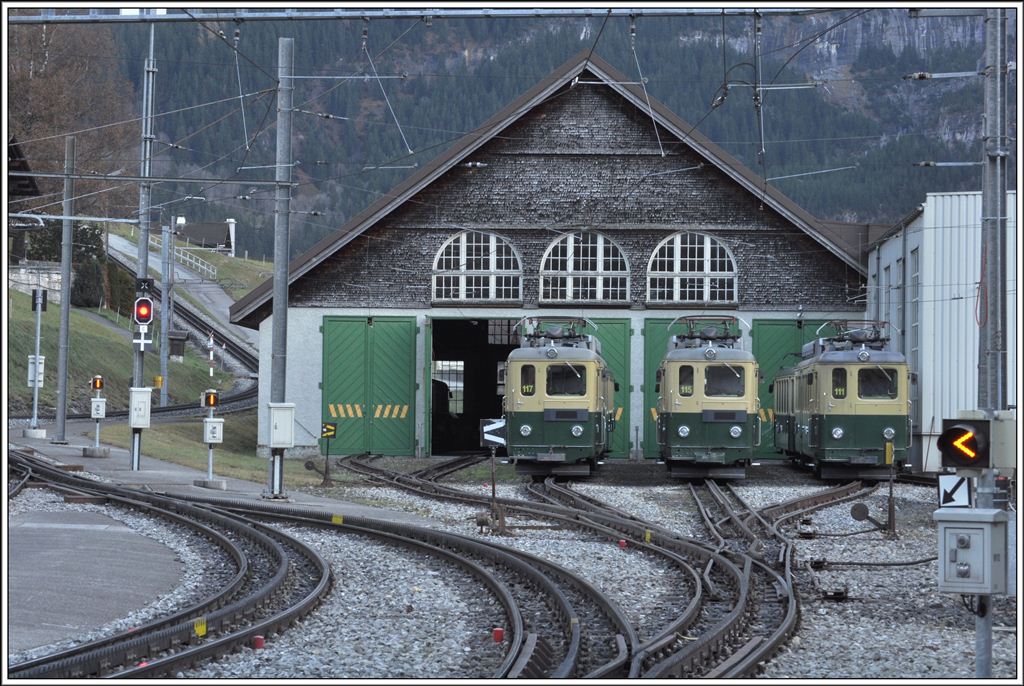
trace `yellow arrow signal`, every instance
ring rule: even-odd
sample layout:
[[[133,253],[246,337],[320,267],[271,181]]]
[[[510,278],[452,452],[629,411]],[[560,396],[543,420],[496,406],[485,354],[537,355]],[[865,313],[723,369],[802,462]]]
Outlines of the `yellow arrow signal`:
[[[952,443],[954,446],[960,450],[966,455],[971,458],[976,457],[976,453],[968,448],[964,443],[974,437],[974,433],[969,431]]]

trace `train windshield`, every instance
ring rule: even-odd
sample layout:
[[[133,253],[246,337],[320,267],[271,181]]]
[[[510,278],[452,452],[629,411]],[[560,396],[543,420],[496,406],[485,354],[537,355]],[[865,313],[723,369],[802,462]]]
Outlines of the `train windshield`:
[[[548,396],[568,395],[573,396],[581,396],[586,394],[586,367],[573,365],[567,362],[562,364],[552,364],[547,367],[546,392]]]
[[[877,399],[884,398],[893,399],[897,397],[898,388],[897,381],[898,377],[896,368],[884,368],[878,366],[871,368],[863,368],[858,371],[858,396],[863,399]]]
[[[832,397],[838,399],[846,398],[847,384],[847,370],[844,368],[837,368],[832,369]]]
[[[709,397],[722,396],[738,397],[744,395],[744,377],[741,368],[730,365],[723,364],[719,365],[708,365],[705,369],[705,385],[704,394]]]
[[[521,393],[525,396],[533,396],[535,392],[536,376],[535,366],[531,365],[524,365],[521,369],[520,373]]]
[[[678,391],[680,396],[692,396],[694,391],[694,368],[690,365],[684,365],[679,368],[679,384]]]

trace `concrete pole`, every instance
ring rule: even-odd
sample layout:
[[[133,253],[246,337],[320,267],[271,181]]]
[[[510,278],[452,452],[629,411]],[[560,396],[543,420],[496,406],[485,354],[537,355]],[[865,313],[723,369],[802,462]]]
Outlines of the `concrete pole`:
[[[56,417],[56,426],[55,435],[51,442],[57,444],[66,444],[65,432],[66,424],[68,358],[69,354],[69,333],[71,298],[71,278],[73,231],[73,222],[69,217],[73,216],[74,204],[74,180],[69,176],[64,178],[63,201],[63,214],[66,218],[62,222],[61,281],[61,297],[58,366]],[[65,158],[65,174],[71,175],[74,171],[76,150],[76,139],[69,135],[66,139]]]
[[[39,381],[40,371],[39,359],[40,355],[41,321],[45,292],[40,283],[40,288],[33,290],[33,300],[36,317],[35,338],[34,375],[33,373],[33,407],[32,418],[30,428],[34,430],[38,429],[38,398],[40,383]]]
[[[142,139],[140,176],[144,178],[151,176],[151,150],[154,137],[152,131],[152,117],[155,86],[154,82],[156,70],[154,60],[155,23],[150,25],[149,57],[145,60],[143,92]],[[148,277],[150,206],[151,183],[143,180],[140,184],[139,207],[139,231],[137,278],[144,279]],[[140,344],[134,358],[133,379],[133,387],[144,387],[144,347]],[[138,470],[141,462],[141,429],[134,429],[131,456],[132,470]],[[141,294],[137,289],[137,296]]]
[[[984,96],[984,132],[985,151],[982,191],[982,260],[980,276],[982,301],[979,305],[983,320],[979,330],[978,390],[978,407],[991,420],[996,411],[1006,409],[1006,310],[1005,299],[1006,277],[1006,158],[1008,154],[1006,133],[1006,10],[1001,8],[985,10],[985,35],[986,57]],[[991,676],[993,618],[990,595],[977,595],[975,648],[976,660],[976,677],[987,678]],[[992,509],[995,490],[995,474],[993,469],[983,469],[978,481],[976,508]]]
[[[983,321],[979,333],[979,372],[978,403],[981,410],[990,411],[1006,409],[1006,305],[1005,300],[1006,278],[1006,160],[1009,153],[1007,144],[1006,97],[1007,66],[1006,59],[1006,9],[987,9],[985,22],[986,56],[984,102],[985,109],[984,132],[985,154],[982,189],[982,264],[981,273],[983,301],[980,305]]]
[[[169,382],[168,367],[169,343],[168,332],[171,325],[169,308],[170,292],[170,271],[174,268],[169,259],[170,243],[172,239],[169,225],[162,225],[161,257],[161,273],[162,277],[161,298],[160,369],[163,381],[160,390],[160,406],[164,407],[168,404]]]
[[[284,402],[286,395],[286,366],[288,294],[289,232],[290,228],[291,136],[293,97],[292,73],[293,67],[294,39],[281,37],[279,41],[278,66],[278,99],[275,178],[277,184],[275,210],[274,268],[272,316],[271,401],[277,403]],[[270,497],[281,497],[283,493],[283,448],[272,448],[269,481]]]

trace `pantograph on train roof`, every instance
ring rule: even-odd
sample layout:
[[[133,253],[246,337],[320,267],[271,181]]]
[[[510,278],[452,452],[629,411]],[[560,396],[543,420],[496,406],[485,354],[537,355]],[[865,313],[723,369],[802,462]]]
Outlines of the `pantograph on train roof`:
[[[520,337],[520,348],[548,348],[563,347],[585,349],[600,354],[600,342],[591,335],[580,332],[579,328],[589,326],[596,329],[597,325],[584,317],[570,318],[553,316],[549,317],[524,317],[517,325],[523,325],[523,332]]]

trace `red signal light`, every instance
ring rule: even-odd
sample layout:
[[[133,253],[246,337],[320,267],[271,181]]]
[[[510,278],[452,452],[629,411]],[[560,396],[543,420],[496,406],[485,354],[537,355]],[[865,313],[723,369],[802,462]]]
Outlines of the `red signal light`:
[[[151,298],[147,297],[140,297],[135,301],[134,308],[134,319],[138,325],[147,325],[153,320],[153,303]]]

